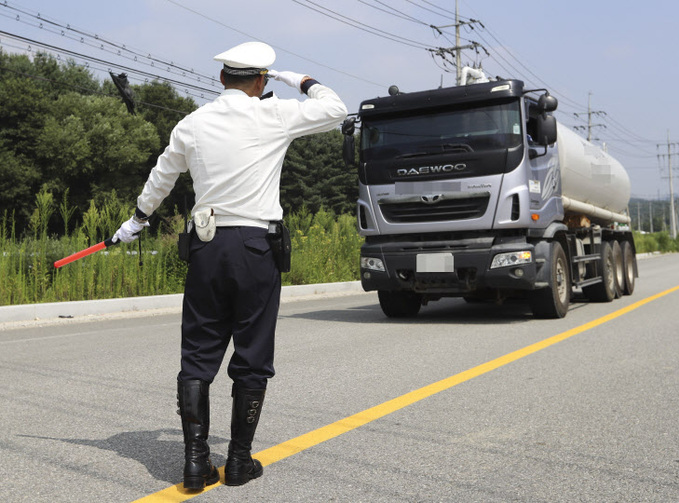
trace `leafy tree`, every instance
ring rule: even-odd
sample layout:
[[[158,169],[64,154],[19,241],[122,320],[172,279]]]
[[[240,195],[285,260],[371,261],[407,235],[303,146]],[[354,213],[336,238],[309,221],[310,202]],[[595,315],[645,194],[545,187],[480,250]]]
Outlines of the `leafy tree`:
[[[71,60],[63,62],[54,58],[53,56],[43,53],[37,53],[33,59],[32,64],[31,73],[37,77],[37,83],[49,98],[53,99],[70,90],[75,90],[82,94],[95,94],[100,92],[100,84],[90,71]]]
[[[72,63],[61,63],[49,56],[37,54],[32,61],[25,56],[6,55],[0,52],[0,99],[4,105],[0,109],[0,158],[4,161],[0,167],[0,176],[4,190],[0,196],[2,208],[15,207],[18,229],[25,228],[33,202],[33,196],[43,183],[59,199],[69,187],[72,200],[81,215],[88,209],[89,201],[116,190],[121,198],[133,201],[147,176],[149,159],[159,151],[160,141],[156,127],[142,117],[129,115],[118,97],[104,96],[98,82],[85,70]]]
[[[5,146],[3,141],[0,145],[0,210],[6,210],[13,211],[15,219],[19,226],[17,229],[23,229],[32,212],[34,200],[35,187],[39,185],[40,175],[36,170],[32,163],[21,155],[17,155]]]
[[[128,114],[124,105],[114,98],[96,95],[86,96],[71,92],[60,96],[52,103],[50,116],[45,119],[34,150],[35,159],[48,188],[60,195],[70,187],[74,203],[82,212],[86,210],[90,200],[98,197],[115,189],[121,198],[131,200],[135,198],[147,176],[144,167],[150,155],[158,148],[159,140],[155,127],[140,117]]]
[[[0,52],[0,125],[0,209],[14,209],[19,230],[24,229],[32,212],[34,196],[38,191],[41,176],[33,158],[33,150],[37,142],[37,136],[43,125],[49,110],[49,102],[37,81],[26,76],[32,71],[30,60],[24,56],[11,58]]]
[[[133,86],[135,98],[140,104],[138,109],[143,118],[155,126],[159,135],[161,148],[158,154],[162,153],[165,147],[169,143],[170,133],[177,123],[188,114],[196,110],[197,104],[190,98],[181,97],[175,89],[167,83],[162,83],[156,80],[142,86]]]
[[[281,202],[286,213],[293,212],[305,206],[313,213],[324,207],[338,214],[353,212],[357,196],[357,176],[355,171],[346,168],[341,156],[343,137],[339,131],[332,131],[327,133],[302,137],[293,141],[287,153],[281,179]]]

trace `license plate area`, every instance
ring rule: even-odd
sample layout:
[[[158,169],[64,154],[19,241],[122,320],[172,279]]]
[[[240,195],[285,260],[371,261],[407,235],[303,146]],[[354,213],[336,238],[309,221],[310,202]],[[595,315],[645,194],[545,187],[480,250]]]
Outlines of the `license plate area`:
[[[454,258],[452,253],[428,253],[424,254],[417,254],[416,259],[416,273],[454,273]]]

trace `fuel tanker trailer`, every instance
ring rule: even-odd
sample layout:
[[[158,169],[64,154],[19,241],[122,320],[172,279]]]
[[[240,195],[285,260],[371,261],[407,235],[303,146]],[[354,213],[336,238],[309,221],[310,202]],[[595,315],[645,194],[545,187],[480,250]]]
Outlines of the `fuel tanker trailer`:
[[[345,161],[358,169],[359,193],[357,208],[358,229],[365,240],[361,250],[361,282],[365,291],[377,291],[382,311],[389,317],[414,317],[425,303],[445,297],[464,297],[468,302],[525,298],[537,318],[564,318],[574,293],[602,303],[633,292],[637,273],[634,241],[629,225],[630,180],[622,165],[607,153],[558,123],[552,114],[559,103],[546,89],[528,90],[520,80],[500,80],[403,94],[393,85],[388,96],[362,101],[358,113],[343,124]],[[360,143],[356,160],[355,139]]]

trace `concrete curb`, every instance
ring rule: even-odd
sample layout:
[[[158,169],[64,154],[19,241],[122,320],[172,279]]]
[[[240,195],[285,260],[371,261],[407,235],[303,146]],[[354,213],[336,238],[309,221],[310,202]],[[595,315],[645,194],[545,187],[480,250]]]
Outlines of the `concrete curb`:
[[[173,310],[180,311],[182,306],[183,294],[149,296],[114,299],[33,304],[6,306],[0,306],[0,324],[4,323],[65,318],[128,312],[132,311],[163,310]],[[285,302],[320,295],[331,295],[363,292],[360,280],[351,282],[313,284],[309,285],[283,286],[281,294],[281,302]]]

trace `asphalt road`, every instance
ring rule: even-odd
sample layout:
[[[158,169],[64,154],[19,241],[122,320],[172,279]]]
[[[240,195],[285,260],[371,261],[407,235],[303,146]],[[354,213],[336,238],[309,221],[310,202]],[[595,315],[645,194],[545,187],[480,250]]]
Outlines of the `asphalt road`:
[[[416,320],[396,321],[383,317],[374,294],[327,296],[282,305],[277,336],[276,376],[270,383],[254,447],[267,463],[263,477],[239,488],[216,485],[189,500],[200,502],[679,502],[679,254],[642,260],[635,294],[606,304],[575,302],[564,320],[534,320],[523,304],[469,304],[454,298],[427,305]],[[182,439],[175,398],[179,353],[179,313],[103,317],[85,322],[69,320],[0,329],[0,472],[4,474],[0,502],[83,502],[186,501],[178,488],[182,469]],[[230,417],[230,384],[224,371],[211,387],[213,462],[222,467],[225,461]],[[406,394],[407,402],[390,401]]]

